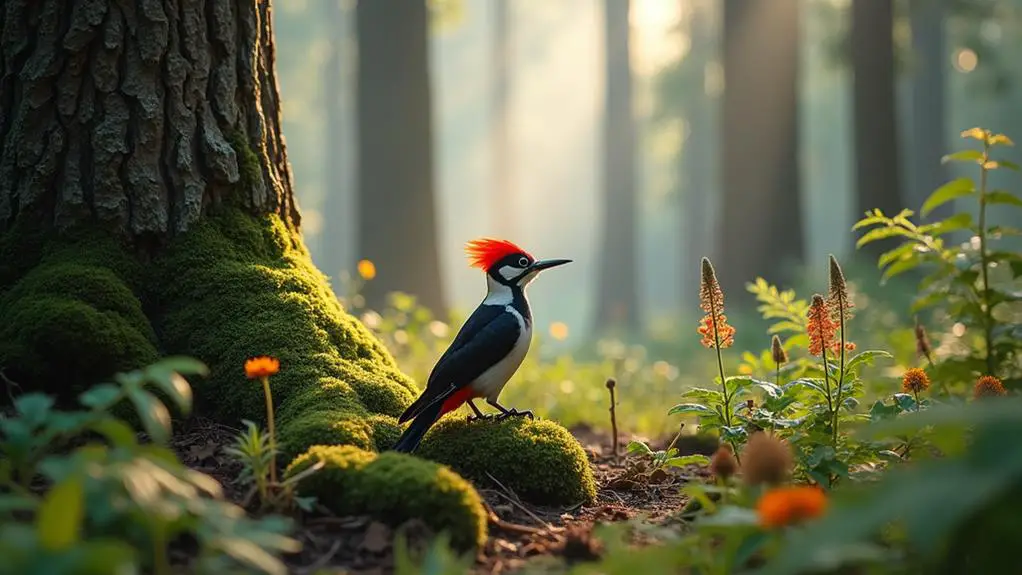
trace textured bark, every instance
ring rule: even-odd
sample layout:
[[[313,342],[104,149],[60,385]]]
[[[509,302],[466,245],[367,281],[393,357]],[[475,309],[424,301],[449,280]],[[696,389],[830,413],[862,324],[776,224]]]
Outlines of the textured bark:
[[[853,117],[855,152],[855,182],[857,215],[878,207],[888,215],[897,213],[904,205],[899,193],[900,185],[897,123],[896,112],[893,31],[893,8],[890,2],[876,2],[872,0],[853,0],[851,4],[851,27],[850,38],[853,75]],[[864,250],[875,253],[890,249],[897,241],[879,241],[865,246]]]
[[[723,60],[725,84],[722,102],[722,141],[720,165],[723,199],[718,230],[721,250],[717,268],[723,288],[732,301],[749,301],[744,284],[758,277],[783,284],[791,266],[802,261],[804,236],[800,204],[798,93],[799,41],[799,0],[724,0]]]
[[[946,183],[949,173],[939,159],[948,151],[945,145],[946,129],[945,113],[946,91],[946,69],[949,64],[944,27],[944,20],[947,14],[947,0],[911,0],[912,45],[915,65],[912,81],[912,139],[910,163],[911,175],[909,196],[911,208],[918,209],[933,190]],[[939,207],[928,218],[939,219],[950,216],[952,205],[946,204]]]
[[[296,228],[300,219],[292,197],[292,179],[281,132],[270,2],[244,2],[232,0],[4,0],[0,19],[0,232],[22,216],[65,229],[84,221],[95,221],[129,239],[159,239],[187,229],[216,203],[230,200],[260,213],[275,212]]]
[[[400,291],[416,294],[420,303],[440,314],[444,313],[434,188],[432,127],[427,34],[428,20],[425,0],[413,0],[395,3],[363,0],[357,4],[358,55],[359,233],[359,255],[375,262],[378,276],[364,288],[367,306],[380,308],[389,292]]]
[[[603,215],[596,320],[599,327],[633,329],[639,327],[636,221],[637,214],[635,150],[635,128],[632,106],[632,79],[629,54],[629,16],[630,0],[604,0],[605,31],[605,101],[603,133],[602,190]]]

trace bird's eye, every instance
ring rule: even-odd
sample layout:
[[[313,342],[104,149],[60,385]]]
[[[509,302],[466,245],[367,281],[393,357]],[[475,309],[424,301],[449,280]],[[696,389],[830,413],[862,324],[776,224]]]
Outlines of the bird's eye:
[[[527,267],[529,263],[528,259],[525,257],[521,257],[518,262],[520,267]]]

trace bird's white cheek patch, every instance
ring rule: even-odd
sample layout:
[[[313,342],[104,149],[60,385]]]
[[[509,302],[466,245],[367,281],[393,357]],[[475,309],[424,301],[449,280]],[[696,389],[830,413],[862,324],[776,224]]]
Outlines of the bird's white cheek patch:
[[[518,285],[523,288],[526,286],[537,277],[538,273],[534,271],[529,273],[523,277],[518,281]]]
[[[506,279],[510,280],[516,277],[524,271],[524,269],[511,266],[503,266],[498,270],[501,276]]]

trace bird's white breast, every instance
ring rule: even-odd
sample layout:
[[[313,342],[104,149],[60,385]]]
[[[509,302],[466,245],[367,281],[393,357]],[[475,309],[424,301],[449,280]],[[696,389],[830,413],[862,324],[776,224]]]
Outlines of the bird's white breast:
[[[509,354],[484,372],[473,381],[472,386],[480,395],[491,401],[496,401],[500,393],[507,382],[519,368],[528,352],[531,343],[532,335],[531,325],[527,323],[522,315],[510,305],[505,305],[505,313],[512,313],[519,324],[520,334],[514,346]]]

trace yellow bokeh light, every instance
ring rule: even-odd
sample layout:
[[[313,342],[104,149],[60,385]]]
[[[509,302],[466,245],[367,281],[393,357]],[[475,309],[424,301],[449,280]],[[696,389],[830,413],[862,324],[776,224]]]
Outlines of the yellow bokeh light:
[[[358,272],[361,277],[366,280],[372,280],[376,275],[376,268],[374,263],[367,259],[363,259],[358,262],[357,267]]]
[[[554,322],[550,324],[549,331],[552,338],[559,341],[565,340],[569,334],[569,327],[563,322]]]
[[[968,73],[976,69],[978,65],[978,55],[972,49],[964,48],[959,50],[955,53],[954,60],[954,66],[959,72]]]

